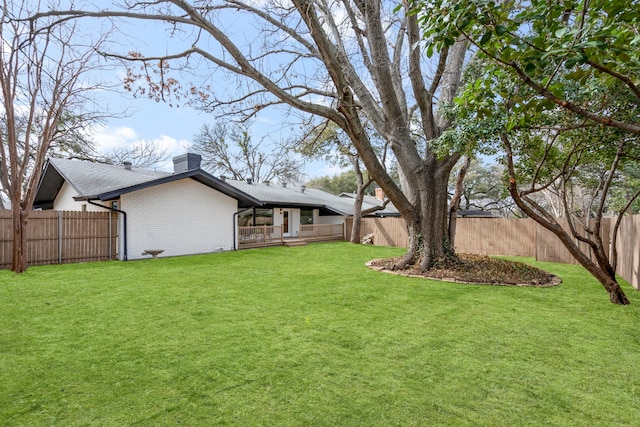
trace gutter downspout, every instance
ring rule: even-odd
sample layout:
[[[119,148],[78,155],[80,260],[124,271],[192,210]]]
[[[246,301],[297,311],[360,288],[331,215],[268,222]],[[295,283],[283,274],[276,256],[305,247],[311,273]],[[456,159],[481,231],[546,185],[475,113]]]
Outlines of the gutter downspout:
[[[123,214],[123,229],[124,227],[123,234],[124,234],[123,239],[123,261],[128,261],[127,242],[127,213],[122,210],[108,206],[103,205],[96,203],[89,199],[85,200],[90,204],[99,207],[115,212]]]
[[[243,210],[234,213],[232,218],[233,222],[233,231],[234,229],[233,236],[233,250],[237,250],[236,243],[237,226],[237,216],[241,213],[254,209],[254,207],[250,207],[252,208],[247,208]]]

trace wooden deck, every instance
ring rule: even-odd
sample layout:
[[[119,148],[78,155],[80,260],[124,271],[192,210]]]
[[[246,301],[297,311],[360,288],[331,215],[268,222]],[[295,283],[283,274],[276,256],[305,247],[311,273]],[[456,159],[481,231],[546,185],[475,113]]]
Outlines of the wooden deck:
[[[282,226],[258,226],[238,227],[238,249],[244,249],[274,246],[297,246],[314,242],[341,241],[345,241],[345,231],[344,224],[316,224],[312,225],[300,225],[300,235],[295,237],[284,237],[282,231]]]

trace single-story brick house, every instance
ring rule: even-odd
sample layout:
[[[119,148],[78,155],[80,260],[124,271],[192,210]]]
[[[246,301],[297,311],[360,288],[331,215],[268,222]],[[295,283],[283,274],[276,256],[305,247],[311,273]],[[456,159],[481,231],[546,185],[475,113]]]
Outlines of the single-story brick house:
[[[43,209],[97,211],[111,210],[119,213],[119,258],[123,260],[139,259],[149,256],[144,251],[162,249],[165,256],[203,253],[235,249],[236,230],[234,226],[239,209],[263,205],[260,201],[200,169],[200,158],[192,155],[185,155],[174,158],[174,173],[134,168],[129,164],[118,166],[83,161],[59,159],[49,159],[46,164],[33,207]]]
[[[150,250],[163,250],[162,257],[238,249],[240,228],[251,226],[276,226],[284,238],[303,237],[304,226],[315,224],[344,224],[346,217],[353,214],[353,200],[333,195],[320,190],[275,184],[267,182],[234,181],[215,177],[200,168],[200,155],[190,153],[174,158],[174,173],[136,168],[126,163],[122,166],[67,159],[48,159],[34,202],[34,208],[78,211],[111,210],[119,213],[119,259],[126,260],[145,258]]]

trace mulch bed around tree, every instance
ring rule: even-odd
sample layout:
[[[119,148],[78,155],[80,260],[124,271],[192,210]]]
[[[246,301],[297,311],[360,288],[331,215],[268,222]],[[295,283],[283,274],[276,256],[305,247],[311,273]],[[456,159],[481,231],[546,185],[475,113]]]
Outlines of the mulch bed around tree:
[[[421,277],[453,282],[475,284],[485,284],[509,286],[519,286],[546,287],[559,285],[562,281],[558,277],[532,266],[523,263],[470,254],[458,254],[458,259],[438,262],[428,271],[424,272],[420,271],[418,262],[403,270],[393,270],[393,267],[400,258],[391,258],[368,261],[367,266],[373,269],[389,273],[415,277]]]

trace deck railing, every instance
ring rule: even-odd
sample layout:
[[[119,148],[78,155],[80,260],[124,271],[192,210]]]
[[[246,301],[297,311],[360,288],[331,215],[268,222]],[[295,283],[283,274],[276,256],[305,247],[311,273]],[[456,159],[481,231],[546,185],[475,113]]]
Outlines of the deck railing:
[[[238,227],[238,242],[240,248],[247,247],[278,245],[283,243],[283,235],[281,226],[245,226],[243,227]]]
[[[344,224],[315,224],[311,225],[300,225],[300,237],[306,240],[333,240],[344,239]]]
[[[238,249],[283,245],[285,240],[282,230],[282,226],[240,226],[238,229]],[[301,225],[299,236],[291,238],[300,238],[310,242],[319,241],[344,240],[345,236],[344,224],[315,224],[311,225]]]

